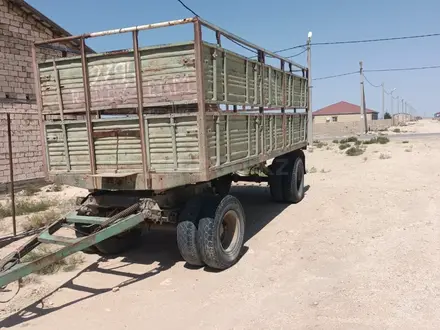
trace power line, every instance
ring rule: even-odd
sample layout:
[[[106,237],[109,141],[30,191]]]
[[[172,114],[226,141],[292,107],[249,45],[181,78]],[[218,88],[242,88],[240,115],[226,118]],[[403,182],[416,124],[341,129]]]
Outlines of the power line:
[[[294,55],[286,57],[287,58],[293,58],[298,56],[306,52],[308,50],[306,49]]]
[[[311,43],[312,46],[335,45],[350,44],[368,43],[377,42],[393,41],[400,40],[415,39],[422,38],[435,37],[440,36],[440,33],[431,33],[433,34],[428,34],[416,35],[396,37],[384,38],[369,39],[357,40],[339,41],[327,42],[323,42]],[[299,48],[306,46],[306,44],[301,44],[303,45],[299,45],[279,50],[273,53],[278,53]]]
[[[197,17],[198,17],[200,16],[196,14],[195,11],[194,11],[189,7],[182,1],[181,0],[177,0],[184,8],[191,12],[191,13]]]
[[[373,87],[378,88],[383,86],[381,85],[376,85],[370,82],[366,76],[364,75],[365,80]]]
[[[225,36],[226,38],[235,44],[253,53],[256,53],[256,51],[243,45],[240,43],[226,36]],[[195,11],[188,6],[181,0],[177,0],[183,7],[189,11],[194,15],[197,17],[200,17]]]
[[[334,75],[328,76],[317,78],[312,79],[314,80],[322,80],[334,78],[339,77],[351,75],[355,74],[359,74],[359,71],[352,71],[354,72],[350,72]]]
[[[421,70],[432,69],[436,69],[440,68],[440,65],[435,65],[431,66],[414,67],[402,68],[396,68],[380,69],[376,69],[364,70],[364,72],[383,72],[402,71],[408,71]]]

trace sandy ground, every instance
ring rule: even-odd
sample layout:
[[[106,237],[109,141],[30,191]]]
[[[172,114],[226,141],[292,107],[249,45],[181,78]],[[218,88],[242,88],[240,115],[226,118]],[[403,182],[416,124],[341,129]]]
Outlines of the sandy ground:
[[[440,138],[424,138],[417,136],[406,143],[394,140],[385,145],[369,145],[362,156],[348,157],[332,143],[307,154],[307,169],[314,169],[306,177],[307,190],[305,199],[299,204],[290,206],[271,203],[266,185],[239,185],[231,190],[243,203],[247,217],[247,235],[242,259],[232,268],[222,272],[187,268],[177,252],[174,232],[147,233],[144,246],[125,255],[108,260],[88,255],[81,271],[39,277],[38,282],[26,285],[13,300],[6,304],[0,304],[2,319],[0,327],[26,327],[32,329],[135,329],[142,327],[163,329],[440,329],[440,210],[437,205],[440,197]],[[13,295],[15,287],[11,286],[10,291],[1,293],[1,300]]]

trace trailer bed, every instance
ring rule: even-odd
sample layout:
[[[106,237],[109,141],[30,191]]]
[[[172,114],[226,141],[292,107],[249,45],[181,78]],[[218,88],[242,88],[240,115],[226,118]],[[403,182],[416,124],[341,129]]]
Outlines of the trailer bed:
[[[82,55],[48,60],[36,66],[37,87],[47,176],[52,180],[89,189],[162,190],[189,184],[208,181],[266,161],[282,154],[306,147],[308,116],[308,101],[308,69],[272,53],[281,66],[277,67],[265,63],[265,51],[198,18],[179,21],[178,24],[194,23],[194,41],[140,48],[138,44],[139,27],[127,30],[133,32],[133,48],[97,54],[85,54],[85,34],[82,38]],[[221,47],[221,36],[255,47],[257,58],[249,58]],[[202,26],[216,31],[218,44],[203,41]]]

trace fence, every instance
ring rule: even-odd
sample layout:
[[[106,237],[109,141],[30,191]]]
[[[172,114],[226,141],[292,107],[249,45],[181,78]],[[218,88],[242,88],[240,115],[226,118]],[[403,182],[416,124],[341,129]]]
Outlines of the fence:
[[[353,122],[338,122],[320,123],[314,124],[313,128],[313,132],[314,138],[322,138],[339,137],[359,134],[361,131],[361,124],[360,120]],[[368,121],[368,131],[377,131],[386,129],[392,126],[392,119],[384,119],[382,120],[374,120]]]

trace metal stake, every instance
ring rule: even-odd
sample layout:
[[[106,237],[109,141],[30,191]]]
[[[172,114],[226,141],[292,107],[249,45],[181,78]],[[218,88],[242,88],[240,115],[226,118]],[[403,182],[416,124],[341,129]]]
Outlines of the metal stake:
[[[8,112],[7,117],[7,123],[8,145],[9,162],[10,178],[10,190],[11,198],[12,218],[13,230],[13,234],[15,237],[17,233],[16,230],[16,217],[15,198],[14,177],[13,159],[12,154],[12,137],[11,124],[10,115]]]

